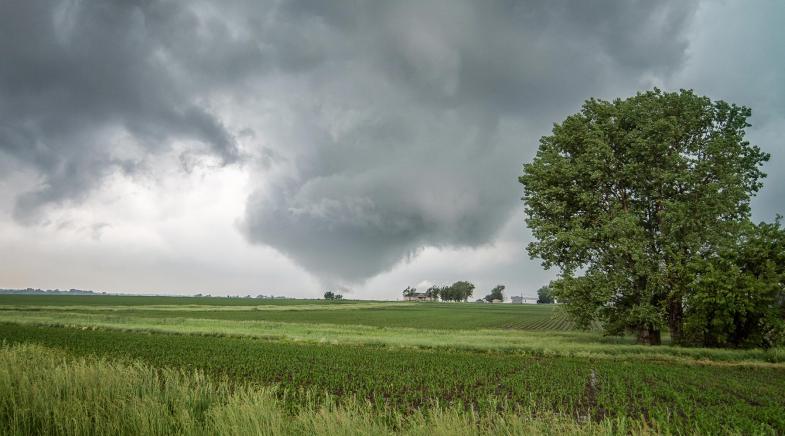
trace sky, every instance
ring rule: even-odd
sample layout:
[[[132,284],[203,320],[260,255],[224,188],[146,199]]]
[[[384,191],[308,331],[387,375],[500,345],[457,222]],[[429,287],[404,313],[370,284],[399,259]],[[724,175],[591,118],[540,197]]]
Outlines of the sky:
[[[684,89],[753,108],[747,139],[772,155],[763,189],[753,201],[753,219],[771,221],[785,207],[785,105],[785,2],[774,0],[569,1],[565,0],[485,1],[452,0],[416,1],[137,1],[38,0],[0,2],[0,288],[89,289],[114,292],[224,295],[269,294],[313,298],[332,288],[353,299],[397,299],[405,287],[473,281],[478,298],[498,284],[506,284],[508,295],[537,295],[535,290],[556,276],[524,251],[531,237],[525,225],[518,176],[537,151],[538,139],[590,97],[613,99],[656,87],[668,90]]]

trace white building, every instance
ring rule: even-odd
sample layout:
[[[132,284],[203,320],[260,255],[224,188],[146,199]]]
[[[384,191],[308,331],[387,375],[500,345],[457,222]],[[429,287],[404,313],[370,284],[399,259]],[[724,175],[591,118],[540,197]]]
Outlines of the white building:
[[[536,304],[537,302],[537,298],[535,297],[515,296],[511,296],[511,303],[514,304]]]

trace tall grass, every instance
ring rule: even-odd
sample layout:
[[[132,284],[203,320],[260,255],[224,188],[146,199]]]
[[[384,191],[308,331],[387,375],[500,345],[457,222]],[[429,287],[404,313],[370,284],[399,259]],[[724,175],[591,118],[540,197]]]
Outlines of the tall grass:
[[[432,405],[405,415],[391,410],[383,414],[361,400],[352,399],[338,403],[328,398],[313,402],[295,410],[287,410],[280,399],[281,393],[274,387],[243,386],[212,380],[199,372],[154,368],[141,364],[128,364],[93,358],[74,358],[55,350],[29,344],[4,345],[0,345],[0,434],[18,435],[41,434],[70,435],[96,434],[101,435],[215,435],[271,435],[308,434],[353,435],[358,434],[379,435],[396,433],[418,435],[483,434],[592,434],[657,432],[659,428],[647,426],[645,422],[620,418],[581,422],[545,411],[513,409],[483,416],[463,409]]]

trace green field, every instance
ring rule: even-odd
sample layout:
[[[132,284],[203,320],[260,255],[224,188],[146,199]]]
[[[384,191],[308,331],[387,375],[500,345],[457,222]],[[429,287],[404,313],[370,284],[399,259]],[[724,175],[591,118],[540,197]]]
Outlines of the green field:
[[[574,332],[558,306],[359,302],[326,303],[315,300],[273,300],[149,297],[0,296],[0,341],[4,341],[0,385],[0,433],[52,433],[51,406],[11,407],[33,401],[17,387],[22,383],[40,383],[35,389],[75,389],[71,399],[82,416],[72,422],[114,429],[113,433],[161,433],[211,434],[219,427],[222,433],[249,433],[254,425],[263,425],[278,433],[427,433],[438,427],[446,434],[481,433],[696,433],[783,434],[785,426],[785,350],[734,350],[636,346],[627,338],[606,338],[595,332]],[[101,407],[93,411],[100,387],[74,388],[78,373],[103,371],[106,367],[130,373],[122,388],[146,394],[136,402],[185,401],[184,405],[168,407],[156,430],[145,426],[125,427]],[[145,371],[163,374],[179,388],[177,396],[144,384]],[[23,357],[47,362],[62,378],[7,362]],[[265,403],[264,416],[277,418],[250,425],[241,414],[262,398]],[[144,414],[144,406],[123,403],[118,406]],[[205,396],[200,406],[181,399]]]
[[[0,297],[0,311],[16,310],[89,314],[122,313],[126,316],[134,318],[188,318],[236,321],[272,321],[285,322],[441,329],[509,328],[531,330],[565,330],[571,328],[571,324],[564,315],[553,306],[497,304],[363,302],[347,300],[327,303],[323,300],[250,299],[242,298],[227,299],[215,298],[82,296],[27,296],[5,295]],[[138,304],[133,304],[134,299],[138,299]]]

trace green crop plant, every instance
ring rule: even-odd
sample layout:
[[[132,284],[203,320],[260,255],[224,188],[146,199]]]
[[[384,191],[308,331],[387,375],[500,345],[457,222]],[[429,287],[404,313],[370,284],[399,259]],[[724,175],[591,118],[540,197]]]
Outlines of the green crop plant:
[[[0,338],[11,343],[37,343],[82,358],[104,358],[122,362],[143,362],[154,367],[202,372],[212,380],[225,380],[234,384],[276,388],[276,397],[284,409],[293,413],[314,402],[361,400],[376,414],[391,420],[398,414],[407,415],[437,407],[484,415],[503,413],[528,416],[542,412],[570,418],[577,423],[626,420],[669,431],[723,433],[730,431],[752,433],[785,432],[785,369],[779,365],[710,362],[680,363],[644,358],[627,360],[518,354],[504,352],[434,349],[426,350],[360,345],[337,345],[235,337],[204,336],[31,326],[4,324],[0,330]]]

